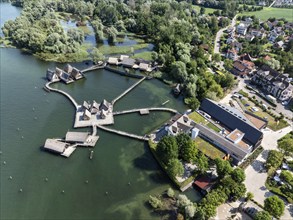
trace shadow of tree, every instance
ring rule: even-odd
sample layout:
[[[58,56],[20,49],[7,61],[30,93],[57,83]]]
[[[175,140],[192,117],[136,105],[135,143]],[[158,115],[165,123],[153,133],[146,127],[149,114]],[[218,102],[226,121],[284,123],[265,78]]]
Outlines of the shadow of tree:
[[[259,171],[261,171],[264,167],[264,162],[257,160],[255,160],[252,164],[253,169],[258,172]]]

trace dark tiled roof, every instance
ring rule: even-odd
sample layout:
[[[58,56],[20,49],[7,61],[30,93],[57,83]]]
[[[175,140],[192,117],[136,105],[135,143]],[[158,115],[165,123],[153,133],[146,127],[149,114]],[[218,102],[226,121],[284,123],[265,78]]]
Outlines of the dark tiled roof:
[[[201,104],[200,109],[204,111],[212,117],[214,118],[226,127],[231,130],[233,130],[237,128],[244,132],[245,134],[244,138],[252,144],[254,145],[258,143],[258,142],[262,137],[263,135],[261,131],[260,131],[251,124],[249,120],[245,118],[242,114],[234,110],[234,111],[230,108],[226,107],[226,108],[220,106],[216,103],[208,99],[204,99]]]

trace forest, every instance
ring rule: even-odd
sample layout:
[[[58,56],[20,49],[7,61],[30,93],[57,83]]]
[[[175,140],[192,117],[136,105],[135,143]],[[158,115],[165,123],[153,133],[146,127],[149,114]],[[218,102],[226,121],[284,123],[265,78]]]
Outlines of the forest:
[[[13,0],[11,4],[23,8],[21,16],[12,21],[7,21],[2,29],[5,36],[15,46],[43,58],[62,55],[61,62],[76,61],[71,57],[86,57],[87,51],[83,49],[84,33],[76,28],[64,31],[60,23],[60,16],[76,16],[79,24],[89,22],[93,28],[97,42],[101,42],[106,37],[110,43],[116,41],[117,35],[122,32],[129,32],[141,36],[147,41],[153,43],[155,47],[152,56],[153,61],[163,66],[160,77],[172,83],[180,83],[183,88],[186,103],[193,109],[197,109],[200,100],[206,97],[214,99],[222,98],[226,90],[230,89],[235,83],[232,75],[227,73],[221,76],[210,73],[207,69],[211,64],[210,59],[212,44],[215,34],[221,25],[216,16],[211,16],[204,14],[204,10],[196,11],[193,6],[191,1],[162,0],[158,1],[134,0],[125,1],[107,0],[86,0],[82,1],[74,0],[43,0],[39,1],[31,0]],[[104,57],[96,47],[91,56]]]

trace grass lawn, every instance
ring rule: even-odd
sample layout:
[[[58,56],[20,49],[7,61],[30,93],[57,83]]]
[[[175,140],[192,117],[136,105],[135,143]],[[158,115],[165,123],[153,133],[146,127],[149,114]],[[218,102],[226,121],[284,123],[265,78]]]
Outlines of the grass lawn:
[[[212,123],[207,120],[202,116],[198,113],[197,112],[193,112],[189,114],[188,117],[194,121],[199,124],[201,124],[205,125],[211,129],[217,132],[221,131],[219,130],[222,130],[217,127]]]
[[[205,14],[214,13],[212,12],[216,11],[216,9],[203,7],[205,8]],[[201,7],[197,5],[193,5],[193,7],[199,14],[200,10]]]
[[[134,58],[141,58],[142,59],[151,61],[152,59],[152,55],[151,57],[152,52],[150,51],[144,51],[146,52],[137,53],[133,56],[131,57]]]
[[[244,15],[248,16],[251,15],[255,15],[255,16],[263,21],[265,21],[269,19],[270,18],[274,17],[278,19],[283,18],[290,22],[293,22],[293,11],[292,9],[280,8],[272,8],[264,7],[264,9],[260,11],[250,12],[245,12],[240,15]]]
[[[128,54],[132,52],[131,49],[132,47],[134,51],[135,50],[146,48],[148,47],[148,45],[147,43],[143,43],[141,44],[137,44],[130,47],[131,46],[111,46],[105,45],[101,46],[97,49],[101,50],[99,51],[105,55],[110,54]]]
[[[198,113],[197,112],[193,112],[189,114],[188,117],[194,121],[199,124],[199,123],[206,124],[207,124],[207,120]]]
[[[212,159],[221,158],[223,158],[225,155],[225,153],[220,150],[212,145],[210,143],[199,137],[198,137],[193,141],[195,141],[196,147],[203,153],[207,156]]]

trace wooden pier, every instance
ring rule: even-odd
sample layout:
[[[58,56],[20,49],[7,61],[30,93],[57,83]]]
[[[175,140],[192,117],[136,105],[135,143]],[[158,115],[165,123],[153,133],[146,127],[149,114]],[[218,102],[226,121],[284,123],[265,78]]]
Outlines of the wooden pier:
[[[61,80],[56,81],[58,80],[54,81],[52,81],[45,84],[45,88],[49,90],[49,91],[53,91],[61,94],[68,98],[72,103],[75,107],[77,111],[78,108],[78,105],[74,98],[67,93],[61,90],[50,87],[51,84],[55,83],[60,81]]]
[[[122,98],[124,96],[137,86],[143,81],[147,78],[145,77],[144,77],[130,87],[117,97],[111,102],[113,106],[115,103],[115,102]]]
[[[136,112],[139,112],[141,114],[146,114],[151,111],[164,111],[173,113],[177,114],[178,112],[177,110],[169,108],[163,108],[157,107],[159,108],[153,107],[151,108],[146,108],[138,109],[134,109],[122,111],[113,112],[113,115],[117,115],[128,114]]]
[[[91,71],[99,69],[104,69],[106,67],[106,63],[102,64],[104,65],[94,65],[88,68],[84,69],[79,72],[84,73]]]
[[[128,137],[140,140],[147,141],[149,140],[149,138],[145,136],[142,136],[133,134],[126,132],[113,129],[103,126],[99,125],[97,127],[103,130],[113,133]]]

